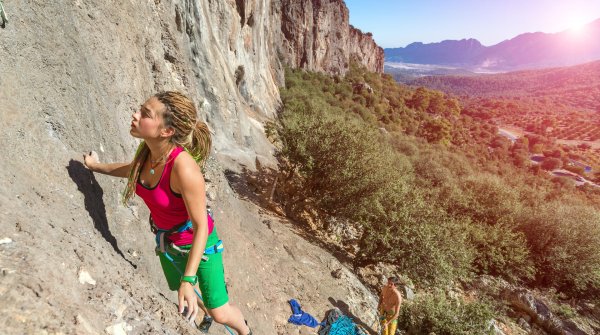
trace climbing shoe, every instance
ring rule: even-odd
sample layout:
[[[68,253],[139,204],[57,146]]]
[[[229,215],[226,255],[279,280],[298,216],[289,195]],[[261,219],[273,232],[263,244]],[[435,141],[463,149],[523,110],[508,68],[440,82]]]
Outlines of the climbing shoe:
[[[212,324],[213,320],[210,316],[205,315],[202,321],[198,326],[198,329],[202,332],[207,334]]]

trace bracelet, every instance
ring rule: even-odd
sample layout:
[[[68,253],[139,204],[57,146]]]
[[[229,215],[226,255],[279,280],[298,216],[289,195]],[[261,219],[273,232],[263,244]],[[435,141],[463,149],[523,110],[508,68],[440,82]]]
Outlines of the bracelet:
[[[182,276],[180,282],[187,282],[193,284],[191,285],[196,285],[198,283],[198,279],[197,275],[193,276]]]

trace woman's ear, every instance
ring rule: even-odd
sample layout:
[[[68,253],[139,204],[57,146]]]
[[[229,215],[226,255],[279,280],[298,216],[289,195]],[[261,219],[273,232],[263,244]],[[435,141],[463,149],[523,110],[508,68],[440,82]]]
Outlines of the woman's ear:
[[[174,135],[175,131],[173,127],[163,127],[160,132],[160,136],[163,137],[170,137]]]

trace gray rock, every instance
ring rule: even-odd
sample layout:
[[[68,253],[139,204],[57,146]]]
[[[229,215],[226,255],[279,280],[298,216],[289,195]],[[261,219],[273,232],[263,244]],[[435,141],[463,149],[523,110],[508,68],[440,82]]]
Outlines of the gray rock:
[[[415,295],[412,289],[408,286],[403,286],[403,294],[405,299],[409,300],[413,300],[415,297]]]
[[[490,323],[490,327],[493,331],[495,335],[506,335],[506,334],[500,327],[497,320],[491,320]]]
[[[525,313],[531,317],[532,322],[551,334],[571,334],[582,335],[587,334],[585,330],[581,329],[578,325],[571,321],[564,321],[551,312],[550,308],[542,301],[534,297],[533,294],[526,289],[522,288],[511,287],[503,290],[501,294],[504,300],[508,302],[514,309]]]
[[[523,318],[519,318],[517,321],[517,324],[524,330],[529,333],[531,330],[531,326],[528,321]]]
[[[211,201],[214,201],[216,198],[216,192],[214,190],[210,190],[206,192],[207,199]]]
[[[339,279],[342,278],[343,272],[341,268],[337,269],[331,272],[332,277],[337,278],[335,279]]]

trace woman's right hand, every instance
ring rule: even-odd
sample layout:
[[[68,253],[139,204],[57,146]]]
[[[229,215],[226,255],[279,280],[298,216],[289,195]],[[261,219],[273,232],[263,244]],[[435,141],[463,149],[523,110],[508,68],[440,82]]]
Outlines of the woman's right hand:
[[[93,171],[93,168],[95,164],[99,163],[99,158],[98,154],[94,151],[92,151],[88,153],[83,155],[84,161],[85,166],[89,169]]]

